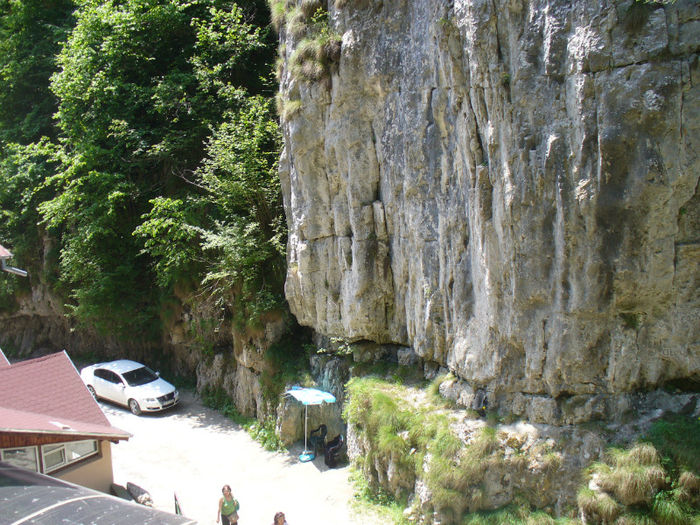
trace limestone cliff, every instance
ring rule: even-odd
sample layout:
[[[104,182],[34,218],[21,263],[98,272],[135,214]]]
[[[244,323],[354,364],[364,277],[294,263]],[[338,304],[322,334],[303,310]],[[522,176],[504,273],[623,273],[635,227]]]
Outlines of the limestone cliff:
[[[289,15],[280,30],[282,60],[280,99],[290,109],[283,113],[284,148],[280,168],[289,227],[287,297],[297,319],[323,335],[412,347],[424,361],[446,366],[464,381],[463,404],[473,404],[481,391],[494,406],[507,404],[512,412],[552,421],[566,412],[566,406],[586,406],[581,418],[606,417],[632,405],[632,394],[670,384],[694,391],[700,383],[699,309],[700,213],[698,198],[700,135],[700,5],[692,0],[650,5],[632,1],[504,0],[327,0],[328,26],[341,42],[339,56],[331,56],[325,73],[305,74],[291,64],[309,32],[300,31]],[[297,0],[297,8],[310,13],[319,1]]]

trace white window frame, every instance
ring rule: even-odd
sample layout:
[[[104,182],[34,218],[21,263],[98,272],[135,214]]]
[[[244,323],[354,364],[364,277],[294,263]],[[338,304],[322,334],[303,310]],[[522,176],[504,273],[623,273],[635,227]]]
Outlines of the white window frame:
[[[76,441],[60,443],[42,446],[42,460],[44,467],[44,472],[49,473],[96,455],[99,453],[99,445],[97,440],[84,440],[80,441]],[[73,458],[70,457],[70,450],[72,445],[81,444],[85,443],[92,443],[94,450],[86,454]],[[61,461],[47,468],[46,456],[58,453],[62,454]]]
[[[27,446],[25,447],[15,447],[0,449],[0,460],[1,460],[13,465],[18,466],[14,463],[9,459],[5,457],[7,452],[15,451],[20,450],[33,450],[34,454],[34,461],[35,463],[33,471],[39,472],[39,454],[36,446]]]

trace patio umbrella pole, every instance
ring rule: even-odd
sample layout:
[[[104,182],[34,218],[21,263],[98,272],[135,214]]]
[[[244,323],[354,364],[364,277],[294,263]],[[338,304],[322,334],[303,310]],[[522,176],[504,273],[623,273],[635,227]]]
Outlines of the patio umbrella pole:
[[[306,462],[311,461],[315,458],[315,454],[308,450],[307,446],[308,424],[308,407],[309,406],[305,405],[305,413],[304,436],[304,449],[302,453],[299,457],[301,462]]]
[[[307,441],[308,429],[307,431],[308,423],[308,407],[309,406],[305,405],[305,426],[304,433],[305,441],[304,450],[304,454],[308,454],[309,452],[307,446]]]

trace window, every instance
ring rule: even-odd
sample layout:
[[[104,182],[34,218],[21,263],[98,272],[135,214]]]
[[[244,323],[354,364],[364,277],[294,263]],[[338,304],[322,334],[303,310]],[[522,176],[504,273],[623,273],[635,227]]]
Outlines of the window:
[[[123,377],[130,386],[138,386],[150,383],[158,379],[158,375],[150,369],[146,367],[140,367],[142,368],[135,369],[128,372],[123,373]]]
[[[18,448],[4,449],[0,450],[0,459],[9,464],[38,472],[37,453],[36,447],[22,447]]]
[[[118,375],[111,371],[104,369],[97,369],[93,375],[108,382],[112,383],[117,384],[122,382]]]
[[[47,445],[42,446],[42,451],[44,466],[44,472],[48,473],[62,467],[73,463],[90,456],[98,453],[97,440],[88,440],[86,441],[81,441]]]
[[[83,441],[66,443],[67,458],[68,462],[71,462],[93,454],[97,453],[97,441],[93,440]]]
[[[115,373],[111,371],[104,369],[98,369],[94,371],[93,376],[104,380],[110,383],[116,384],[118,385],[123,383],[122,379]]]
[[[55,444],[53,445],[46,445],[42,447],[44,470],[45,472],[49,472],[67,463],[63,444]]]

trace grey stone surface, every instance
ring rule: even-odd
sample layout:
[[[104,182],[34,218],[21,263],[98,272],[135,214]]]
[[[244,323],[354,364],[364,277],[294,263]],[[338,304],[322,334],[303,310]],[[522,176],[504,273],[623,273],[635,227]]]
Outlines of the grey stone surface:
[[[484,389],[493,408],[520,405],[540,419],[565,417],[572,421],[611,416],[612,404],[595,396],[651,390],[675,380],[693,391],[700,380],[698,263],[700,233],[697,189],[700,172],[699,3],[685,0],[669,5],[631,6],[630,1],[572,2],[564,0],[419,0],[352,3],[328,1],[332,29],[342,35],[341,61],[328,82],[307,83],[283,68],[281,97],[301,101],[301,109],[283,123],[285,145],[280,170],[289,225],[287,297],[297,320],[327,336],[410,347],[426,362],[446,367],[475,390]],[[299,42],[282,29],[281,38],[286,61]],[[562,404],[583,395],[574,408]]]

